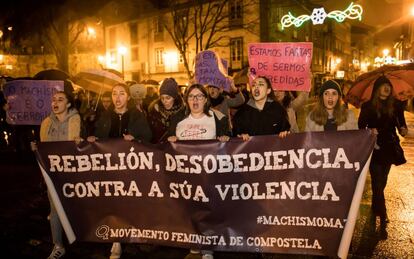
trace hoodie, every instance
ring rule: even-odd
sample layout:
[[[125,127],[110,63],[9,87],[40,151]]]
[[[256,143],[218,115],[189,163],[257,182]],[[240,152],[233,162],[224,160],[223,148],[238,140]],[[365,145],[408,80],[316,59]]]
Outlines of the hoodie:
[[[40,139],[42,142],[47,141],[71,141],[80,136],[81,120],[77,110],[75,109],[70,109],[67,115],[64,120],[60,122],[54,113],[52,113],[42,121],[40,131]]]

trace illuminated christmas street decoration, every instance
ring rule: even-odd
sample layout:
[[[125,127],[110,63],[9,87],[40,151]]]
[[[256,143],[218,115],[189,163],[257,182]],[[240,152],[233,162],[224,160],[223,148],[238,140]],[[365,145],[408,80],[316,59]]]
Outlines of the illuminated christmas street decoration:
[[[356,4],[351,3],[345,11],[336,10],[328,13],[326,13],[323,7],[319,8],[315,8],[310,16],[308,15],[301,15],[297,17],[293,16],[290,12],[286,15],[281,18],[282,30],[287,27],[294,25],[296,27],[300,27],[305,21],[312,20],[312,24],[323,24],[324,20],[327,18],[335,19],[338,22],[342,22],[346,19],[357,19],[362,20],[362,14],[363,10],[361,6]]]

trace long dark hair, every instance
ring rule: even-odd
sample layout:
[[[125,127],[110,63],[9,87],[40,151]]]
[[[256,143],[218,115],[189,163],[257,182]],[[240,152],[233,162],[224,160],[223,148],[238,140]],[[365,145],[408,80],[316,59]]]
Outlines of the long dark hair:
[[[67,100],[70,105],[70,108],[69,106],[68,111],[72,109],[76,109],[75,104],[75,102],[73,94],[70,92],[66,91],[66,89],[63,91],[58,91],[53,94],[54,95],[59,93],[64,94]]]
[[[272,87],[271,82],[266,76],[258,76],[256,79],[260,78],[264,79],[265,83],[266,81],[267,89],[271,90],[269,94],[267,95],[268,99],[270,98],[272,100],[276,100],[276,98],[273,91]]]
[[[207,101],[203,108],[203,113],[207,115],[207,116],[211,116],[209,113],[210,108],[211,104],[208,94],[207,90],[205,89],[203,85],[199,84],[193,84],[188,88],[184,97],[184,100],[187,108],[186,111],[186,115],[189,115],[191,112],[188,103],[188,97],[190,93],[191,93],[193,89],[197,89],[200,90],[205,97]]]
[[[384,76],[380,76],[374,83],[372,96],[371,101],[373,107],[376,111],[377,113],[377,117],[381,117],[381,115],[385,115],[391,118],[394,114],[394,104],[395,100],[392,94],[393,89],[393,85],[391,83],[389,79]],[[379,98],[380,90],[380,89],[383,84],[389,84],[391,88],[391,92],[389,96],[388,96],[386,100],[382,100]]]

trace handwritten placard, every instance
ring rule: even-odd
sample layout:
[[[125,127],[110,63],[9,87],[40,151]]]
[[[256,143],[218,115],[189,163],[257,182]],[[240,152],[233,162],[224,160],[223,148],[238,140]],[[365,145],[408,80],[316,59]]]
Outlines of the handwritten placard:
[[[51,100],[54,93],[58,91],[63,91],[64,81],[44,80],[16,80],[5,83],[4,94],[10,107],[7,113],[8,117],[7,119],[8,123],[16,125],[40,125],[41,121],[51,113]]]
[[[304,91],[309,92],[311,87],[310,76],[310,67],[312,59],[312,54],[313,44],[309,42],[288,43],[252,43],[248,45],[248,56],[250,69],[249,74],[250,85],[254,79],[259,76],[265,76],[271,81],[273,90]]]
[[[213,85],[222,88],[226,91],[230,91],[231,79],[227,75],[226,69],[222,59],[220,59],[216,53],[210,50],[206,50],[198,53],[195,60],[195,82],[200,84],[207,85]]]

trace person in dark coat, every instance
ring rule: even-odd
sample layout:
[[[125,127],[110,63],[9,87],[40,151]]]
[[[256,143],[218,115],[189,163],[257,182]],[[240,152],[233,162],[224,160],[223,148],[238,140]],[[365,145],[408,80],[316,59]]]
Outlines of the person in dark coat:
[[[180,112],[182,117],[185,112],[185,106],[182,98],[179,92],[178,85],[176,81],[172,78],[167,78],[161,83],[160,90],[160,97],[153,102],[149,107],[148,112],[148,120],[153,134],[152,143],[157,143],[162,142],[166,140],[168,136],[168,130],[170,126],[171,122],[171,117]]]
[[[127,104],[130,98],[128,88],[126,85],[118,84],[112,88],[112,99],[114,108],[102,113],[98,120],[96,121],[95,126],[94,135],[88,137],[88,141],[94,142],[98,138],[102,139],[111,138],[123,138],[126,140],[141,139],[139,140],[150,141],[152,136],[151,131],[146,119],[143,114],[137,111],[129,110]]]
[[[400,148],[399,138],[395,130],[398,129],[399,133],[404,137],[407,133],[407,128],[402,109],[397,108],[395,100],[392,94],[392,84],[385,76],[381,76],[375,81],[371,100],[362,105],[358,123],[359,129],[370,128],[377,137],[377,141],[373,153],[370,165],[370,169],[372,190],[372,208],[373,215],[380,217],[381,225],[384,229],[388,221],[384,193],[387,182],[387,178],[392,164],[397,164],[404,163],[404,161],[396,161],[405,159],[395,152],[397,146]]]
[[[98,139],[117,138],[122,138],[125,140],[130,141],[137,139],[148,142],[151,140],[152,134],[150,128],[144,115],[137,111],[128,109],[128,102],[130,99],[129,89],[127,85],[123,84],[117,84],[112,89],[112,96],[113,108],[103,113],[96,122],[93,136],[88,136],[87,139],[90,142],[94,142]],[[122,251],[121,245],[118,241],[112,244],[111,253],[111,258],[120,258]]]
[[[233,134],[244,139],[242,140],[248,140],[250,136],[263,135],[279,135],[280,137],[284,137],[288,134],[290,127],[288,120],[288,116],[286,111],[280,103],[274,101],[273,91],[272,90],[270,81],[265,77],[260,76],[253,81],[251,92],[252,98],[237,111],[234,118],[234,123]]]

